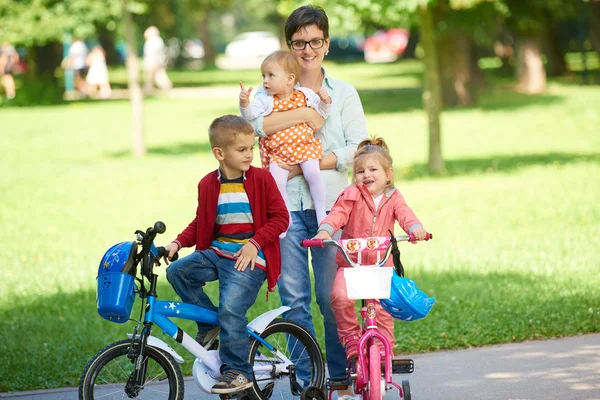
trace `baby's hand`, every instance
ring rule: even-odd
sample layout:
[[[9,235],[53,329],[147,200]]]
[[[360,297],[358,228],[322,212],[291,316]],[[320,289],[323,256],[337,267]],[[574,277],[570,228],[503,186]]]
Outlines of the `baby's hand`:
[[[417,225],[411,232],[411,234],[415,237],[417,241],[425,240],[427,235],[427,231],[425,229],[422,225]]]
[[[319,230],[317,234],[313,239],[320,239],[327,240],[331,240],[331,236],[330,235],[327,231],[323,230]]]
[[[327,91],[328,90],[322,89],[321,89],[316,92],[317,94],[323,102],[327,104],[331,104],[332,102],[332,100],[330,96]]]
[[[239,103],[240,107],[245,108],[249,105],[250,94],[252,90],[252,87],[246,90],[244,86],[241,81],[239,82],[240,86]]]

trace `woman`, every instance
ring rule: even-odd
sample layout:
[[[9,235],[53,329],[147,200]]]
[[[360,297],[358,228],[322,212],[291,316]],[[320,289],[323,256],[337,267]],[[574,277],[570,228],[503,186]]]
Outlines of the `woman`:
[[[301,66],[299,85],[317,91],[325,88],[332,99],[330,116],[325,121],[315,110],[306,107],[258,118],[253,122],[258,135],[265,136],[301,122],[306,122],[318,133],[314,135],[322,141],[324,154],[319,163],[326,186],[327,210],[331,208],[337,197],[348,184],[348,167],[359,143],[368,137],[363,109],[357,92],[351,85],[328,76],[322,66],[323,59],[327,55],[330,42],[327,16],[322,8],[308,5],[294,10],[286,21],[285,30],[286,42]],[[281,252],[284,258],[281,277],[278,284],[282,304],[292,308],[284,316],[301,324],[315,334],[310,308],[311,296],[307,249],[300,247],[300,240],[316,236],[318,224],[309,188],[297,165],[291,168],[287,189],[292,222],[285,238],[281,240]],[[331,291],[336,271],[334,247],[311,249],[312,266],[315,277],[315,291],[319,307],[324,320],[327,363],[330,377],[345,377],[347,364],[345,352],[338,338],[337,326],[331,303]]]

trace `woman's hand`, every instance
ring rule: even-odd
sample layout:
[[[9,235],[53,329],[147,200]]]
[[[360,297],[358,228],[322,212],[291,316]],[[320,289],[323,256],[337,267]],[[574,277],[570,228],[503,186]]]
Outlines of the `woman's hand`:
[[[318,112],[311,108],[307,107],[302,109],[306,111],[306,119],[305,121],[310,128],[315,132],[319,131],[324,124],[325,120]]]
[[[278,164],[279,167],[289,172],[288,179],[289,180],[296,176],[301,175],[302,175],[302,170],[299,164],[292,165],[288,165]]]

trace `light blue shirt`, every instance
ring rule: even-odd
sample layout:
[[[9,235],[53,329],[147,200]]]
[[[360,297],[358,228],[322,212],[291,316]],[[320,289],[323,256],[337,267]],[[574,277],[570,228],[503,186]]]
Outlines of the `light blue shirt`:
[[[323,149],[323,154],[335,153],[337,160],[336,169],[321,170],[326,189],[326,207],[329,211],[339,195],[348,186],[348,170],[351,166],[354,154],[359,143],[363,140],[368,138],[366,122],[362,105],[356,89],[351,85],[342,81],[329,77],[323,68],[324,78],[322,88],[326,89],[332,98],[330,113],[321,130],[315,133],[315,137],[322,141]],[[315,209],[308,185],[303,176],[298,175],[287,182],[288,205],[291,211],[298,211],[310,209]],[[261,116],[250,122],[253,126],[257,135],[263,137],[267,136],[263,129],[264,116]],[[264,90],[261,85],[259,92]]]

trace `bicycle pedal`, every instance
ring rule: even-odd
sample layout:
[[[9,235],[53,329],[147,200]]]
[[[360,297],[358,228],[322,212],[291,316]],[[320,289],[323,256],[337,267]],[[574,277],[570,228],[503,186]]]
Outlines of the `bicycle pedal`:
[[[351,380],[347,377],[343,377],[339,378],[328,378],[326,382],[326,388],[329,390],[344,390],[348,388],[351,384]]]
[[[392,374],[404,374],[413,373],[414,371],[414,361],[411,359],[392,359]]]

